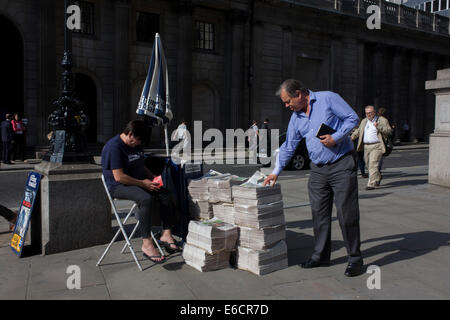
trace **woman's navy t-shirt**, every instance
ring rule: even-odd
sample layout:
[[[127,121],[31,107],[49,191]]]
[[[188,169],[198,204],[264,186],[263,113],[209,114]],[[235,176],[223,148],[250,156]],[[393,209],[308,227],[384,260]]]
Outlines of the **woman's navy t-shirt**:
[[[120,184],[114,178],[112,170],[117,169],[123,169],[124,173],[136,179],[145,179],[146,176],[144,168],[145,164],[143,149],[142,145],[139,145],[133,148],[134,147],[127,146],[121,139],[119,134],[108,141],[103,148],[101,157],[102,161],[103,174],[105,178],[105,181],[110,192],[116,186]]]

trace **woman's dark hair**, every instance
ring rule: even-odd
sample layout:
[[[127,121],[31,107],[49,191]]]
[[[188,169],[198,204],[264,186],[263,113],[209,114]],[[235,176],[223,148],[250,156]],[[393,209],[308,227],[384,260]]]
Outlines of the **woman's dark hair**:
[[[280,86],[276,93],[276,97],[281,95],[281,91],[284,89],[289,96],[290,97],[295,97],[296,95],[296,91],[299,90],[302,94],[307,95],[309,95],[309,91],[308,89],[304,87],[303,83],[298,80],[294,79],[288,79],[283,82]]]
[[[148,132],[148,128],[144,121],[140,120],[132,120],[127,124],[123,131],[123,133],[127,135],[131,132],[134,137],[137,138],[145,138]]]

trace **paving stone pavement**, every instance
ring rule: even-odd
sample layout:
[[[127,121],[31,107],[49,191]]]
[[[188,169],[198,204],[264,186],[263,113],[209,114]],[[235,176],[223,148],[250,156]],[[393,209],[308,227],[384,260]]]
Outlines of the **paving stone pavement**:
[[[154,265],[142,257],[140,239],[134,239],[133,243],[145,271],[139,271],[130,253],[119,254],[124,242],[115,244],[101,266],[96,268],[96,262],[105,248],[105,245],[48,256],[31,256],[20,259],[13,254],[4,240],[0,249],[0,299],[76,299],[101,300],[105,299],[206,300],[248,300],[347,299],[361,300],[396,299],[450,299],[450,278],[447,273],[450,262],[450,189],[427,184],[427,166],[387,169],[383,173],[382,187],[372,191],[365,191],[366,179],[359,178],[362,252],[366,266],[377,265],[381,273],[381,289],[369,289],[367,285],[371,273],[352,278],[345,277],[344,272],[347,262],[346,251],[335,212],[333,213],[332,234],[332,266],[307,270],[298,266],[312,254],[313,236],[311,216],[307,192],[307,177],[280,181],[286,205],[298,205],[285,210],[289,267],[261,277],[245,271],[230,268],[213,272],[201,273],[184,263],[180,254],[171,255],[164,264]],[[65,272],[70,265],[80,266],[81,275],[81,289],[69,290],[66,283],[71,275]],[[0,224],[0,239],[8,239],[7,224],[2,220]]]

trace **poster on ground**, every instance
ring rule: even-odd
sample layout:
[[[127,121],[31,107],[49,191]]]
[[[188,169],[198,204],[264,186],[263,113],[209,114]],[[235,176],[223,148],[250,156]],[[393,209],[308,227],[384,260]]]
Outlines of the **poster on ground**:
[[[33,209],[39,188],[41,178],[40,174],[34,172],[30,172],[28,176],[23,199],[20,206],[19,213],[11,241],[10,245],[14,253],[16,253],[19,257],[21,256],[27,233],[30,223]]]

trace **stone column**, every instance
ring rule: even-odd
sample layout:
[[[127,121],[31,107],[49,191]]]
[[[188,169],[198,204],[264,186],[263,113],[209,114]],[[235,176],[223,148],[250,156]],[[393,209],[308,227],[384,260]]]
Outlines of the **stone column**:
[[[410,130],[410,141],[415,143],[418,141],[417,136],[417,115],[419,87],[418,84],[420,60],[416,52],[412,50],[411,55],[410,77],[409,84],[409,119],[408,119]]]
[[[129,59],[130,56],[129,51],[130,46],[129,31],[129,0],[114,0],[114,38],[113,61],[114,85],[113,126],[114,132],[120,132],[129,119],[127,118],[129,113],[130,90]]]
[[[244,76],[245,72],[244,67],[245,63],[244,58],[244,25],[248,17],[247,13],[244,11],[233,9],[229,14],[229,18],[231,22],[231,76],[228,78],[230,83],[230,116],[228,126],[228,128],[238,128],[242,126],[241,120],[243,115],[244,105],[243,103],[244,99],[243,94],[244,90]]]
[[[251,56],[250,75],[250,104],[248,112],[248,118],[243,120],[248,129],[249,124],[254,118],[258,118],[259,114],[258,107],[259,98],[261,94],[261,85],[262,81],[261,78],[261,74],[262,64],[261,59],[263,51],[264,37],[264,23],[261,21],[255,21],[253,25],[251,26],[252,30],[252,41],[250,51]]]
[[[424,118],[425,124],[425,135],[429,135],[433,132],[435,125],[434,126],[435,120],[435,97],[432,92],[428,91],[425,98],[425,114]],[[426,80],[431,80],[435,79],[437,67],[437,56],[431,53],[426,55],[425,61],[427,62],[426,67]]]
[[[374,85],[373,104],[377,110],[381,105],[382,101],[382,92],[383,70],[383,47],[379,45],[375,45],[374,59]]]
[[[436,80],[428,81],[426,83],[426,90],[432,91],[436,97],[436,108],[435,127],[434,132],[430,135],[429,166],[429,183],[450,187],[450,101],[450,69],[438,70]]]
[[[283,26],[283,58],[282,62],[283,66],[282,73],[282,81],[288,79],[293,78],[294,72],[293,65],[294,67],[292,44],[292,28],[289,26]],[[281,99],[279,103],[280,111],[282,110],[281,115],[281,124],[275,128],[287,128],[290,118],[290,113],[282,109]]]
[[[402,56],[402,50],[399,46],[394,49],[393,58],[392,83],[392,111],[392,123],[396,125],[394,141],[398,144],[400,141],[401,119],[401,97],[400,92],[402,77],[402,66],[404,62]]]
[[[177,85],[175,90],[177,94],[176,103],[174,110],[175,121],[178,122],[183,119],[193,126],[192,119],[192,60],[193,38],[193,17],[192,17],[194,6],[190,0],[180,0],[178,4],[178,41],[177,45],[178,49],[177,60]]]

